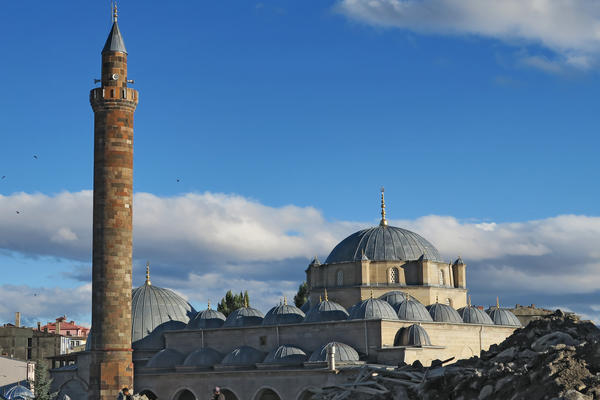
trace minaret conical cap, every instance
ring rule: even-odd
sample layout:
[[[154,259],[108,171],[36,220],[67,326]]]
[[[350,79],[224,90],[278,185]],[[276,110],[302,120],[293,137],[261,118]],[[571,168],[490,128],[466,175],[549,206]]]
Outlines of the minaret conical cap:
[[[113,23],[112,28],[107,39],[104,47],[101,53],[108,52],[121,52],[127,54],[124,42],[118,26],[117,19],[117,13],[116,2],[114,6],[113,17]]]

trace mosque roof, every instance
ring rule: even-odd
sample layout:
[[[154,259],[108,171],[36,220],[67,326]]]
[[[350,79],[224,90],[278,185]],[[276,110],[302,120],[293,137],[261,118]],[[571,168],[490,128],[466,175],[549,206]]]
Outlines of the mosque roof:
[[[35,397],[34,393],[29,389],[25,387],[20,385],[16,385],[7,390],[4,396],[7,400],[33,400]]]
[[[408,295],[404,292],[398,290],[394,290],[386,293],[379,297],[379,299],[388,302],[396,311],[402,302],[408,298]]]
[[[223,327],[240,327],[261,325],[264,318],[264,314],[260,311],[251,307],[241,307],[234,311],[228,316],[223,325]]]
[[[344,320],[348,319],[349,315],[347,311],[344,307],[337,303],[329,300],[324,300],[311,309],[306,315],[304,322],[318,322],[333,321]]]
[[[489,309],[488,308],[487,312],[489,316],[495,325],[518,326],[522,326],[519,320],[510,310],[502,308],[497,307],[493,307]]]
[[[406,327],[399,329],[396,335],[394,342],[394,346],[430,346],[431,342],[429,337],[426,331],[421,325],[414,324]]]
[[[493,322],[487,313],[481,310],[476,307],[468,305],[468,306],[459,309],[458,312],[462,319],[464,323],[478,324],[493,325]]]
[[[222,365],[229,366],[247,366],[262,362],[265,356],[262,352],[252,347],[248,346],[242,346],[235,349],[226,355],[222,361]]]
[[[413,298],[409,298],[401,303],[398,307],[397,315],[400,320],[415,321],[431,321],[433,320],[426,307],[420,302]]]
[[[455,309],[448,305],[437,302],[426,307],[434,322],[439,322],[464,323],[461,317]]]
[[[220,328],[224,323],[226,319],[225,315],[219,311],[208,308],[201,312],[197,313],[195,317],[188,322],[187,329],[207,329]]]
[[[266,364],[278,364],[295,365],[299,365],[307,361],[308,357],[305,352],[301,349],[297,347],[290,345],[282,345],[268,353],[266,357],[263,362]]]
[[[423,254],[426,259],[442,262],[442,259],[437,249],[428,241],[419,235],[408,230],[402,228],[384,225],[365,229],[354,233],[343,240],[331,251],[325,262],[330,263],[350,262],[361,260],[363,255],[372,261],[397,261],[418,260]]]
[[[300,308],[306,315],[312,307],[312,302],[311,304],[310,297]]]
[[[174,349],[167,348],[162,350],[157,353],[150,359],[146,365],[146,367],[153,368],[173,368],[177,365],[181,365],[184,361],[185,355]]]
[[[196,367],[205,368],[209,368],[221,362],[223,358],[222,354],[212,348],[208,347],[204,347],[196,350],[189,354],[185,359],[183,363],[184,366]]]
[[[396,320],[399,318],[391,305],[385,301],[373,298],[369,298],[357,304],[353,309],[348,319],[389,319]]]
[[[338,362],[346,362],[359,361],[359,355],[357,351],[349,345],[339,342],[331,342],[324,345],[319,349],[313,352],[309,359],[310,362],[320,362],[327,361],[327,350],[329,346],[335,345],[336,350],[335,355],[335,360]]]
[[[190,304],[180,296],[171,290],[162,288],[151,284],[149,274],[149,266],[147,266],[147,278],[145,284],[133,290],[132,295],[132,341],[135,347],[137,342],[149,335],[161,325],[163,330],[174,329],[183,329],[195,315],[197,313]],[[179,324],[173,323],[173,321],[183,323],[183,327]]]
[[[262,322],[263,325],[275,325],[290,324],[299,323],[303,321],[305,317],[305,313],[301,309],[296,307],[292,305],[288,305],[286,300],[284,300],[284,303],[274,307],[268,311],[264,318]]]

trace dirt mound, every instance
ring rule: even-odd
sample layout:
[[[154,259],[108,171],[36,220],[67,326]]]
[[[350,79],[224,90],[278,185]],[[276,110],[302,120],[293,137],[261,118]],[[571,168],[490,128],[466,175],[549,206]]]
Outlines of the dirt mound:
[[[592,322],[580,321],[571,315],[566,315],[559,310],[547,317],[531,322],[527,327],[517,330],[501,344],[494,345],[478,357],[459,361],[445,367],[442,360],[425,369],[419,362],[392,369],[382,367],[364,366],[350,384],[323,389],[312,398],[321,400],[340,399],[387,399],[402,400],[406,399],[443,400],[447,399],[510,400],[535,400],[548,399],[585,400],[600,399],[600,331]]]

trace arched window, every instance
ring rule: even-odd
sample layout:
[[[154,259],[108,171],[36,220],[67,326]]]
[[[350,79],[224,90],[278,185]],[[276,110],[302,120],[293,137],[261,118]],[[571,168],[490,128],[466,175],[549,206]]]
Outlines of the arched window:
[[[281,400],[277,393],[270,389],[262,389],[255,397],[256,400]]]
[[[342,270],[338,270],[336,276],[336,282],[337,286],[343,286],[344,282],[343,272]]]
[[[390,269],[389,274],[389,282],[393,284],[398,284],[399,282],[399,272],[398,268],[394,267]]]
[[[173,399],[176,400],[197,400],[193,393],[190,391],[186,389],[182,390],[184,391],[179,392],[177,396]]]
[[[143,390],[143,391],[139,393],[141,397],[141,395],[145,395],[149,400],[156,400],[157,398],[157,397],[152,391],[148,390]]]
[[[442,286],[445,284],[445,280],[444,271],[440,270],[439,271],[439,285]]]

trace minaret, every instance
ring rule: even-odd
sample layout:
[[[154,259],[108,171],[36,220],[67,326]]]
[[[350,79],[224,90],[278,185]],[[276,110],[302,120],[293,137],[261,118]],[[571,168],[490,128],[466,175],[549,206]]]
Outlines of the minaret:
[[[133,117],[138,101],[138,91],[127,87],[127,52],[117,22],[117,9],[115,4],[113,14],[113,25],[102,52],[102,63],[101,86],[90,91],[90,102],[94,112],[94,185],[93,210],[92,334],[89,400],[115,400],[121,388],[133,386],[133,371],[131,337],[132,253],[133,147]]]

